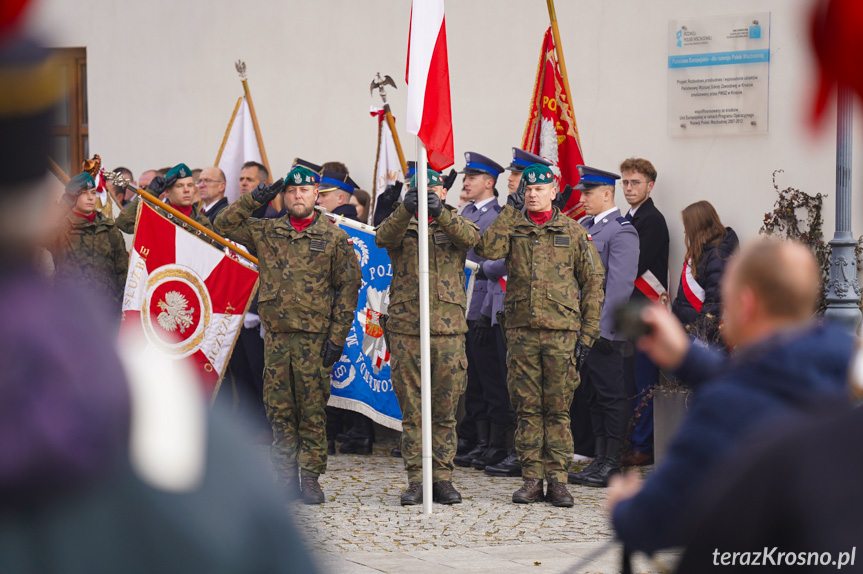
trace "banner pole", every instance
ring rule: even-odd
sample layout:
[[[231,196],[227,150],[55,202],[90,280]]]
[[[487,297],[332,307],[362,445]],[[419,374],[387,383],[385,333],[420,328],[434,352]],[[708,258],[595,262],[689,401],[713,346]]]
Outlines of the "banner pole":
[[[559,30],[554,4],[554,0],[547,0],[548,9],[553,36],[555,43],[555,49],[558,61],[560,71],[569,101],[568,103],[572,106],[572,93],[568,79]]]
[[[389,103],[384,104],[385,115],[387,122],[392,134],[397,153],[402,171],[406,178],[408,172],[408,168],[397,131],[394,119],[391,113]]]
[[[420,324],[421,409],[423,514],[432,515],[432,441],[430,343],[430,313],[429,268],[428,213],[428,190],[427,151],[421,140],[417,136],[417,168],[416,172],[418,184],[418,237]]]
[[[272,173],[264,146],[258,121],[256,115],[255,110],[246,78],[242,77],[242,82],[245,95],[248,105],[259,149],[261,153],[262,162],[270,175],[267,183],[272,183]]]
[[[103,172],[106,178],[112,181],[120,188],[130,188],[144,200],[158,207],[167,212],[187,225],[240,256],[258,266],[258,259],[234,245],[219,235],[205,227],[196,221],[188,217],[181,213],[173,207],[165,203],[145,190],[142,190],[124,178],[113,173],[107,173]]]
[[[228,124],[221,144],[214,163],[213,166],[218,166],[225,147],[227,142],[234,122],[239,109],[242,102],[242,97],[238,98],[238,99]]]
[[[70,176],[50,157],[48,157],[49,167],[50,171],[65,185],[70,181]]]

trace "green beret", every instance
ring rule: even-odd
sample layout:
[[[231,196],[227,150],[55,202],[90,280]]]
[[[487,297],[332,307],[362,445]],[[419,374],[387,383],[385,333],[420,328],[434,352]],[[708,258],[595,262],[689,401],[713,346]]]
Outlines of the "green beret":
[[[526,185],[540,185],[554,182],[554,175],[551,169],[545,165],[536,163],[525,168],[522,174],[522,178]]]
[[[442,177],[440,173],[436,171],[431,169],[427,169],[428,179],[428,187],[440,186],[444,185]],[[416,173],[411,180],[409,188],[413,188],[418,187],[418,181]]]
[[[301,165],[297,165],[290,170],[285,179],[285,186],[294,186],[313,185],[319,183],[319,176],[317,173],[306,167]]]
[[[169,180],[173,177],[179,179],[190,177],[194,177],[192,171],[185,163],[180,163],[172,168],[168,171],[165,177],[166,180]]]
[[[94,178],[88,173],[84,172],[75,176],[66,184],[65,189],[67,193],[75,194],[95,188],[96,186]]]

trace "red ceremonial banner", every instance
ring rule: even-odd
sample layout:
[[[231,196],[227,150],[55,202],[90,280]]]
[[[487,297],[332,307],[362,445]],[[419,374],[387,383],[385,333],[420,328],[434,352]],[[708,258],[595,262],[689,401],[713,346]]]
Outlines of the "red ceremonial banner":
[[[541,156],[552,163],[559,189],[563,190],[567,184],[574,188],[579,180],[577,166],[584,163],[578,131],[569,95],[566,91],[558,64],[552,31],[550,26],[544,36],[528,118],[522,141],[522,150]],[[577,220],[585,216],[580,192],[574,190],[563,212],[571,218]]]

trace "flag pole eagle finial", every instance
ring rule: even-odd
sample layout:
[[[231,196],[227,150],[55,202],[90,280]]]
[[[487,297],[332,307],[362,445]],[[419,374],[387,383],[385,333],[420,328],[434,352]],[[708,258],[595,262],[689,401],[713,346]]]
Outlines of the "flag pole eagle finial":
[[[241,79],[244,80],[246,79],[246,64],[242,60],[238,60],[235,64],[235,67]]]
[[[370,85],[370,94],[371,96],[376,88],[377,88],[384,104],[387,105],[387,98],[384,86],[389,85],[396,89],[398,89],[393,79],[389,75],[385,75],[382,79],[380,72],[376,73],[376,79],[373,79]]]

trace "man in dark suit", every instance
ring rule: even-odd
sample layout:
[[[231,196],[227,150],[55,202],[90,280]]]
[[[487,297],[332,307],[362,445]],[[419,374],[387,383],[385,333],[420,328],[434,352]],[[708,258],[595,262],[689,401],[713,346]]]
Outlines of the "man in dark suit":
[[[197,184],[201,198],[201,205],[202,213],[207,216],[212,224],[217,214],[228,205],[228,201],[225,196],[226,184],[226,178],[223,171],[217,167],[209,167],[202,170],[199,178]]]
[[[498,464],[507,456],[506,433],[510,423],[510,406],[507,386],[498,358],[496,342],[490,336],[491,318],[480,314],[488,290],[489,282],[481,267],[477,274],[467,315],[469,333],[466,342],[466,352],[468,360],[468,381],[465,396],[465,407],[466,413],[462,428],[473,422],[476,429],[476,439],[474,448],[465,454],[457,455],[454,460],[458,466],[467,467],[472,466],[478,470],[484,470],[486,466]],[[463,207],[461,215],[478,226],[481,234],[496,219],[501,208],[495,186],[499,175],[505,171],[503,167],[486,156],[473,152],[466,152],[463,189],[470,202]],[[472,249],[467,252],[467,259],[481,265],[487,259],[476,255]]]
[[[668,306],[668,280],[669,234],[665,218],[655,206],[650,194],[655,184],[657,173],[650,161],[640,158],[629,158],[621,163],[622,184],[625,198],[630,207],[626,217],[639,234],[639,257],[637,277],[631,298],[632,301],[650,301]],[[636,349],[632,355],[625,357],[624,371],[628,396],[636,396],[634,407],[630,447],[621,460],[622,466],[639,466],[653,463],[653,398],[648,396],[650,389],[658,383],[659,369],[646,355]]]

